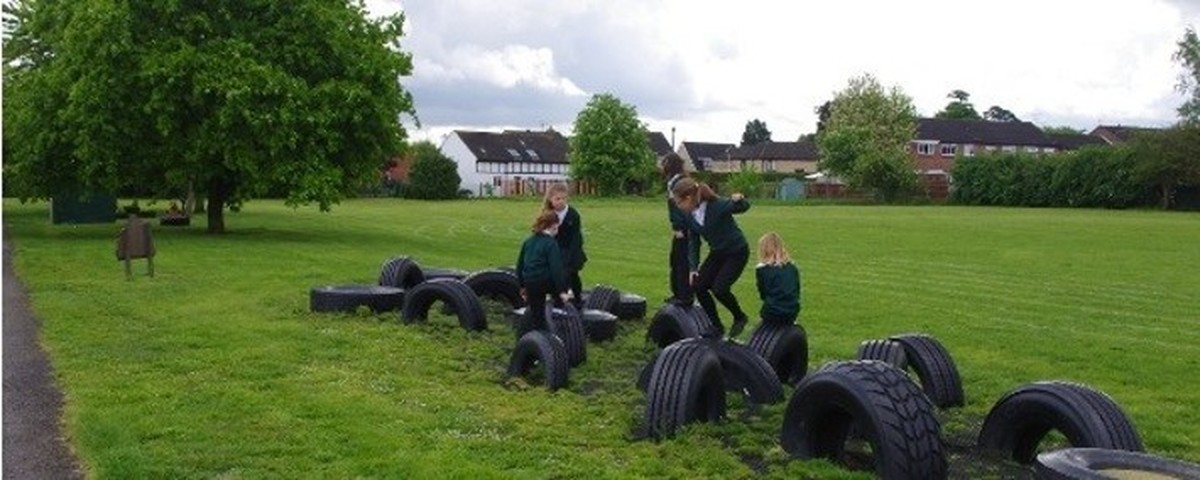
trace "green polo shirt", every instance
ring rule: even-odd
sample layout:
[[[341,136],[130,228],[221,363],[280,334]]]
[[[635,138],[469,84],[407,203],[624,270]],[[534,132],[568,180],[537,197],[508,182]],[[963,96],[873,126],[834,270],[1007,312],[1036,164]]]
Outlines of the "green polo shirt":
[[[540,231],[526,239],[522,245],[516,266],[516,274],[520,285],[524,286],[528,283],[549,280],[553,294],[561,293],[566,291],[562,254],[558,245],[554,238]]]
[[[791,262],[780,265],[759,264],[756,268],[756,284],[762,304],[760,315],[764,318],[770,318],[780,320],[795,320],[801,308],[801,297],[800,274],[796,266]]]

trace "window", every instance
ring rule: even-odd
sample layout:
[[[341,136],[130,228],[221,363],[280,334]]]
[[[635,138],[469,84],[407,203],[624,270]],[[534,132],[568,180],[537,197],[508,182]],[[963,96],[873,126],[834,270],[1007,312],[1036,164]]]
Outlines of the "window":
[[[997,147],[993,145],[988,145],[990,146],[986,146],[986,151],[991,152],[995,152],[997,149]]]
[[[538,153],[531,149],[526,149],[525,151],[529,157],[536,161],[536,160],[540,160]]]
[[[1003,146],[1001,151],[1008,153],[1013,153],[1017,151],[1017,147],[1015,146]]]
[[[516,150],[508,147],[507,151],[511,157],[515,160],[520,160],[521,158],[520,153]]]
[[[1052,147],[1047,147],[1043,148],[1043,150],[1044,153],[1054,153],[1058,150],[1056,148]]]
[[[934,154],[936,142],[918,142],[916,147],[918,155],[922,155],[929,156]]]
[[[968,144],[963,146],[963,152],[964,156],[971,157],[975,155],[976,146],[972,144]]]
[[[1030,153],[1037,153],[1040,151],[1039,147],[1035,146],[1027,146],[1026,145],[1025,150]]]
[[[942,144],[941,147],[941,156],[954,156],[957,150],[957,144]]]

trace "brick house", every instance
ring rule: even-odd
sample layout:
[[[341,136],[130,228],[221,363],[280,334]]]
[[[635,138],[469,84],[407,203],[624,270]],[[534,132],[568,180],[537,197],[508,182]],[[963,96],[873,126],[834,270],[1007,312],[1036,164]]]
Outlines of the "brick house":
[[[1019,152],[1039,154],[1047,154],[1061,151],[1062,147],[1031,122],[997,122],[991,121],[930,118],[918,118],[916,136],[909,144],[920,183],[932,200],[943,200],[948,197],[952,173],[957,156],[970,157],[983,152]]]
[[[691,142],[681,142],[677,152],[684,161],[686,168],[691,171],[713,171],[713,166],[714,162],[719,161],[727,157],[729,150],[734,148],[735,144],[727,143]]]

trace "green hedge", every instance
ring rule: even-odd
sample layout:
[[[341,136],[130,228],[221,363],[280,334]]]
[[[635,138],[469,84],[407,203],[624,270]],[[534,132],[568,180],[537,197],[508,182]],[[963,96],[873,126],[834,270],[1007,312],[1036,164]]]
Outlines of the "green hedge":
[[[1086,147],[1080,150],[1050,155],[1034,155],[1023,153],[989,153],[971,157],[960,157],[955,165],[953,200],[960,204],[1045,207],[1071,207],[1126,208],[1150,204],[1149,188],[1134,175],[1135,163],[1129,149],[1102,147]]]

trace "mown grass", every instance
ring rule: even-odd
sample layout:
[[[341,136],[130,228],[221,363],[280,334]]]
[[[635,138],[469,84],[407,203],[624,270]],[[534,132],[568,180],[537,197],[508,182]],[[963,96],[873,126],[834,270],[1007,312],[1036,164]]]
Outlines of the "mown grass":
[[[423,265],[473,270],[512,264],[537,205],[533,200],[426,202],[387,200],[350,200],[327,214],[257,200],[226,219],[232,232],[219,238],[202,234],[203,224],[184,229],[155,228],[157,276],[126,281],[112,250],[119,225],[51,226],[45,204],[24,205],[4,200],[4,229],[15,243],[16,265],[44,327],[43,339],[67,398],[67,433],[90,473],[97,478],[195,477],[586,478],[665,477],[865,478],[823,462],[791,461],[776,442],[785,404],[753,407],[732,396],[726,423],[691,427],[673,440],[656,443],[639,439],[644,400],[633,380],[653,349],[643,341],[647,320],[625,322],[616,342],[590,346],[588,363],[572,371],[569,388],[555,393],[503,376],[514,337],[495,309],[490,331],[470,334],[436,313],[428,324],[404,325],[393,315],[327,315],[308,312],[308,290],[315,285],[375,282],[381,262],[396,254],[412,255]],[[1113,396],[1135,422],[1150,452],[1200,462],[1200,390],[1194,387],[1200,356],[1198,215],[1160,212],[935,207],[793,206],[763,204],[739,218],[751,241],[767,230],[779,231],[805,273],[803,323],[809,334],[813,368],[826,361],[851,358],[860,340],[916,331],[932,333],[952,352],[964,382],[968,405],[943,415],[947,436],[962,445],[1000,395],[1028,381],[1062,379],[1084,382]],[[583,273],[585,284],[605,283],[649,297],[652,312],[666,294],[667,215],[660,200],[579,200],[590,261]],[[747,309],[758,310],[751,271],[736,286]]]

